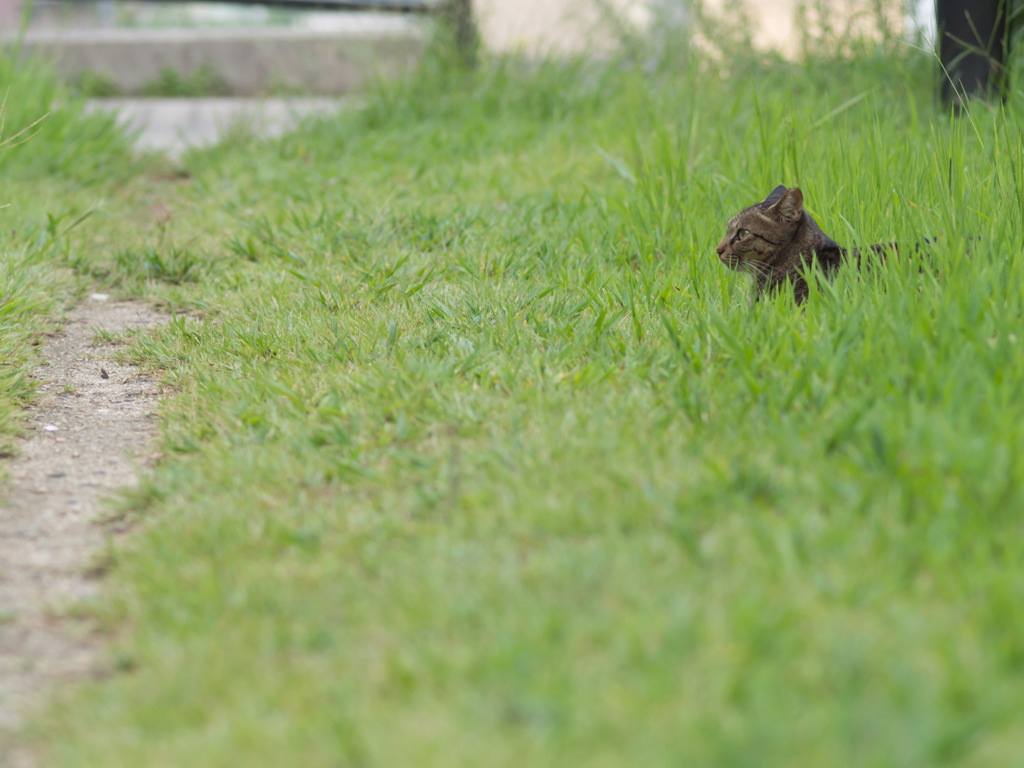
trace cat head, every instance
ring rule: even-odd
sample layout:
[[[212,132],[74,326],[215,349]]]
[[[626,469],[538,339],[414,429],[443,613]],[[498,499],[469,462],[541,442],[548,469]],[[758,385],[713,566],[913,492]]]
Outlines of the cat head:
[[[803,196],[798,187],[790,189],[780,185],[764,200],[739,212],[728,222],[726,235],[718,245],[716,251],[722,263],[734,269],[756,270],[758,264],[770,265],[793,239],[804,217]]]

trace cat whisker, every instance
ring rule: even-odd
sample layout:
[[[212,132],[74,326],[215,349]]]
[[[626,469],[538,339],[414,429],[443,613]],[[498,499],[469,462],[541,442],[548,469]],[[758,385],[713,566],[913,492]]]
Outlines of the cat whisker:
[[[744,264],[746,270],[755,276],[762,277],[769,277],[773,272],[769,266],[759,262],[747,261]]]

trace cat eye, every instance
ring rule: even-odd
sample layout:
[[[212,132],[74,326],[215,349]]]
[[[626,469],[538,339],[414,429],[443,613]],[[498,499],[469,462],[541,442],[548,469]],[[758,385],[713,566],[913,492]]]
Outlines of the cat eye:
[[[750,234],[749,230],[745,229],[739,229],[736,234],[737,238],[741,240],[745,238]]]

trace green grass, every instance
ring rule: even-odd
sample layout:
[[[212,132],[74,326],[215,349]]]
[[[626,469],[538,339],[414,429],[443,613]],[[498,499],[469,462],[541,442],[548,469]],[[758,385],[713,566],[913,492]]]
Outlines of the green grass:
[[[143,95],[149,97],[200,97],[231,96],[230,85],[209,65],[202,65],[187,73],[182,73],[172,68],[164,67],[154,81],[145,84],[140,88]]]
[[[38,363],[36,343],[42,333],[56,329],[58,313],[79,297],[88,282],[68,266],[81,255],[81,244],[70,236],[96,213],[103,213],[104,197],[121,195],[110,188],[126,181],[138,171],[128,140],[109,116],[84,114],[84,101],[72,96],[47,66],[32,60],[18,64],[13,56],[6,52],[0,56],[0,81],[4,88],[0,113],[0,173],[4,180],[0,202],[0,364],[0,456],[7,457],[18,451],[15,438],[23,424],[23,407],[36,390],[27,373]]]
[[[473,77],[425,69],[417,81],[382,89],[364,110],[317,122],[265,146],[249,139],[188,155],[185,180],[148,175],[144,193],[121,200],[116,251],[90,247],[72,261],[77,275],[191,310],[132,348],[136,361],[161,368],[174,393],[163,406],[161,463],[121,505],[140,525],[113,548],[109,598],[98,611],[112,638],[116,672],[60,701],[37,728],[53,766],[630,765],[1013,766],[1024,748],[1023,459],[1016,447],[1024,440],[1024,146],[1021,97],[954,122],[933,104],[931,62],[901,50],[797,64],[738,60],[732,73],[696,62],[654,69],[490,61]],[[747,279],[722,269],[712,253],[730,215],[780,184],[799,185],[824,230],[845,244],[940,237],[926,266],[893,263],[864,278],[846,273],[799,308],[784,297],[750,306]],[[169,222],[128,230],[152,200],[175,210]]]

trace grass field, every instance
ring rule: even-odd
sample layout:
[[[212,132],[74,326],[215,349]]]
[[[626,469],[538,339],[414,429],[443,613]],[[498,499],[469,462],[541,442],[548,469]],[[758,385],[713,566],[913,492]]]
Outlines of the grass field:
[[[1024,749],[1024,456],[1024,254],[1024,98],[956,120],[934,105],[932,61],[898,45],[794,64],[737,58],[726,68],[695,59],[651,67],[489,60],[475,76],[432,69],[372,96],[366,109],[313,123],[268,145],[244,138],[185,157],[183,175],[152,164],[105,181],[105,217],[92,216],[39,263],[68,269],[69,290],[93,284],[190,310],[156,335],[135,340],[130,356],[160,370],[173,391],[162,412],[163,461],[120,508],[139,523],[111,552],[108,598],[95,610],[112,639],[116,673],[60,699],[34,730],[54,766],[564,766],[1010,766]],[[863,278],[846,273],[799,308],[784,297],[750,306],[748,279],[722,269],[712,253],[730,215],[782,183],[799,186],[823,229],[845,245],[939,237],[925,268],[896,262]],[[79,200],[83,181],[60,182]]]

